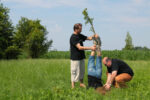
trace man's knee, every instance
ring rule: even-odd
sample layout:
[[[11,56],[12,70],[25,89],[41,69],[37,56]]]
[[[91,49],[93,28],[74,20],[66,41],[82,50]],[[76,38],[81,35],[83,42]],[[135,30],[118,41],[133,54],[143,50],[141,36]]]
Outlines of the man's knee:
[[[116,76],[115,79],[116,83],[117,81],[118,83],[123,82],[123,81],[122,77],[120,77]]]
[[[115,77],[115,81],[120,83],[121,82],[127,82],[131,80],[132,79],[132,75],[131,77],[130,75],[125,73],[126,74],[121,74]]]

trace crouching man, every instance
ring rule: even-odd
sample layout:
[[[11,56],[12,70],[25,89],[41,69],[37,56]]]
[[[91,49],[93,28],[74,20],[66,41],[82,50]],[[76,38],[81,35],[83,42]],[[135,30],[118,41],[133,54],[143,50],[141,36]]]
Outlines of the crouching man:
[[[111,59],[107,57],[104,57],[102,63],[103,61],[103,63],[107,68],[107,73],[108,71],[107,76],[107,80],[105,85],[104,85],[107,90],[108,90],[110,89],[112,84],[117,88],[127,87],[125,83],[131,80],[132,79],[134,74],[132,69],[130,68],[128,64],[127,64],[123,61],[116,59]]]

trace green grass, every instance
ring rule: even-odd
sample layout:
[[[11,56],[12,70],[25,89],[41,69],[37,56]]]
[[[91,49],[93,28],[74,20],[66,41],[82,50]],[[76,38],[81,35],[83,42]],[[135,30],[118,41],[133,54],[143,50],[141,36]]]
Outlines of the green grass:
[[[70,60],[60,59],[30,59],[28,60],[11,60],[7,61],[3,60],[0,61],[0,100],[149,100],[150,96],[150,61],[126,61],[133,69],[135,74],[133,79],[132,81],[128,83],[128,88],[124,89],[118,89],[112,88],[112,89],[107,95],[103,96],[99,94],[95,93],[94,89],[84,89],[79,87],[79,83],[76,84],[76,88],[75,89],[71,89],[70,82]],[[104,65],[103,68],[103,78],[102,76],[104,83],[106,80],[106,69]],[[87,86],[87,59],[86,61],[86,71],[84,81]]]

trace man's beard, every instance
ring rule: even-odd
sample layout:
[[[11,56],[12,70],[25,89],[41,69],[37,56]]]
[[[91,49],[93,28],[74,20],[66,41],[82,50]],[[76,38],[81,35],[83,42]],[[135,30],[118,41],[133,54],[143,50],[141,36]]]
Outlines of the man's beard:
[[[78,34],[82,33],[80,32],[82,31],[78,32]]]

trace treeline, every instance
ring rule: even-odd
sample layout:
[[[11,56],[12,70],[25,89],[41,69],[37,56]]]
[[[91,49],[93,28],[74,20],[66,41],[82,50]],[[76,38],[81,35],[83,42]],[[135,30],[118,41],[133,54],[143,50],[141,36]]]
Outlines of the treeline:
[[[37,58],[46,53],[52,44],[52,40],[47,40],[46,36],[48,33],[46,28],[42,25],[41,26],[41,21],[37,19],[38,20],[33,20],[23,17],[21,17],[21,18],[16,26],[13,26],[8,14],[9,13],[9,9],[8,8],[3,6],[3,5],[0,0],[0,59],[17,59],[18,57],[21,58]]]
[[[107,57],[120,59],[125,60],[150,60],[150,51],[146,50],[118,50],[108,51],[104,50],[103,52],[102,50],[102,57],[108,56]],[[41,58],[50,59],[70,59],[70,52],[68,51],[51,51],[45,54],[46,55],[41,56]],[[90,54],[90,51],[86,51],[85,54],[86,54],[86,58],[88,59]]]

